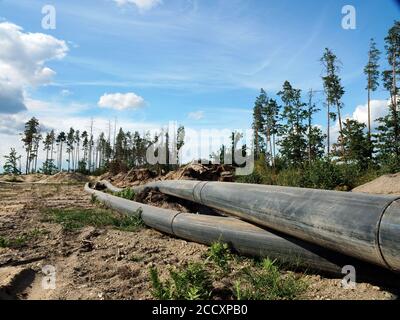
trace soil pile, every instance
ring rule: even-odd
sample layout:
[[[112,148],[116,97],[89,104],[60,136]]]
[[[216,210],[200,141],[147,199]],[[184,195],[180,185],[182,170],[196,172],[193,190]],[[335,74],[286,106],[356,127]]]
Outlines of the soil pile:
[[[358,187],[352,190],[352,192],[367,193],[376,194],[400,194],[400,171],[399,173],[393,174],[384,175],[372,181]]]
[[[65,183],[69,184],[80,183],[84,183],[89,182],[89,178],[86,176],[82,174],[78,173],[72,173],[60,172],[52,176],[50,176],[40,181],[40,183]]]

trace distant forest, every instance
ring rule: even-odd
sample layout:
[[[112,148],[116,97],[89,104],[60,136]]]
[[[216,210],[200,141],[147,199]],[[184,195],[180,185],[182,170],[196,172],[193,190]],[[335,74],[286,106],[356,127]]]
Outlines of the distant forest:
[[[320,55],[325,102],[321,108],[314,103],[315,91],[311,89],[307,94],[308,99],[304,102],[302,90],[293,87],[289,81],[285,81],[281,90],[277,93],[279,100],[269,98],[266,92],[262,89],[254,104],[252,126],[254,133],[253,146],[242,146],[242,153],[253,152],[256,163],[253,174],[243,177],[238,177],[238,181],[246,182],[276,184],[330,189],[339,188],[345,190],[381,174],[400,171],[400,114],[398,108],[399,103],[400,47],[400,22],[396,20],[384,39],[384,50],[380,51],[374,38],[366,45],[365,68],[365,90],[368,101],[368,124],[348,119],[344,120],[342,114],[344,89],[340,75],[342,66],[339,59],[331,49],[327,48]],[[75,171],[87,174],[98,174],[108,171],[116,173],[134,168],[149,167],[146,160],[146,149],[159,139],[160,135],[153,137],[149,133],[125,132],[121,129],[112,136],[103,132],[95,138],[92,133],[72,128],[67,132],[41,132],[39,120],[33,117],[26,123],[22,138],[25,151],[24,160],[13,147],[5,158],[4,173],[16,174],[40,172],[46,174],[53,174],[61,170]],[[166,132],[161,134],[167,150],[167,164],[155,168],[160,171],[174,169],[176,165],[168,163],[170,154],[178,153],[184,142],[185,130],[181,125],[171,139]],[[381,85],[388,93],[388,112],[386,116],[378,119],[371,119],[371,101],[374,93]],[[232,152],[241,136],[241,132],[232,132],[232,146],[222,146],[218,152],[210,156],[224,162],[226,151]],[[323,132],[313,121],[314,117],[323,107],[326,112],[326,123],[327,131]],[[337,141],[332,141],[330,133],[332,126],[338,120],[340,130]],[[38,169],[38,156],[40,152],[45,152],[45,161]],[[374,131],[371,125],[374,121],[379,124]]]

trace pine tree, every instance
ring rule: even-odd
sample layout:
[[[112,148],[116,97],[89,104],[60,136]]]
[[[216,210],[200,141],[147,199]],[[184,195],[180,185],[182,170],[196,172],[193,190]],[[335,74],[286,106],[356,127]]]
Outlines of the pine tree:
[[[294,89],[288,81],[285,81],[283,88],[278,94],[281,98],[283,105],[282,120],[286,122],[282,124],[280,129],[282,138],[280,142],[282,158],[290,165],[301,166],[304,160],[307,148],[307,143],[305,137],[305,133],[308,127],[303,123],[307,118],[307,111],[305,108],[306,104],[301,101],[301,89]]]
[[[368,135],[370,141],[371,139],[371,109],[370,105],[371,97],[371,91],[376,91],[379,85],[379,66],[378,62],[379,62],[380,51],[376,48],[376,44],[373,38],[370,41],[370,46],[368,54],[368,62],[364,69],[364,72],[367,77],[367,84],[366,89],[368,92]],[[372,156],[372,151],[371,154]]]
[[[65,132],[60,132],[58,136],[57,137],[56,141],[59,145],[59,158],[58,167],[59,171],[62,171],[62,167],[63,153],[63,144],[66,140],[66,137]]]
[[[74,159],[73,155],[74,151],[75,135],[75,130],[71,127],[67,135],[66,140],[67,145],[68,163],[68,172],[70,172],[71,168],[71,164],[73,169],[74,165]],[[72,160],[72,164],[71,162]]]
[[[11,148],[8,156],[4,156],[5,160],[6,159],[5,163],[3,167],[4,173],[8,174],[19,175],[21,174],[21,172],[18,168],[18,162],[21,158],[21,156],[18,156],[16,150],[13,148]]]
[[[35,153],[34,148],[36,148],[37,136],[39,133],[39,121],[34,117],[33,116],[25,125],[25,129],[23,135],[22,142],[24,143],[26,154],[26,166],[25,171],[27,175],[30,172],[31,168],[31,163],[34,158]]]
[[[328,122],[327,129],[327,151],[328,157],[330,150],[330,121],[331,119],[335,120],[337,114],[340,128],[341,141],[343,141],[342,123],[341,114],[341,110],[343,106],[341,99],[344,93],[344,89],[341,84],[341,80],[338,75],[339,69],[338,60],[335,54],[329,49],[325,47],[325,51],[322,58],[320,60],[324,67],[325,74],[322,78],[323,80],[326,97],[327,113]],[[330,106],[336,106],[336,115],[330,110]],[[341,148],[344,154],[344,146],[342,143]]]
[[[397,85],[400,72],[400,21],[395,21],[394,25],[389,29],[388,34],[385,38],[385,48],[388,62],[391,68],[392,69],[383,71],[383,84],[390,94],[390,106],[391,112],[390,117],[393,119],[386,119],[385,124],[387,126],[393,126],[393,128],[389,127],[387,129],[393,132],[394,151],[397,163],[400,163],[400,132],[399,128],[400,126],[397,106],[399,101],[399,88]]]
[[[267,97],[265,92],[262,88],[260,94],[256,99],[255,104],[253,110],[253,125],[252,125],[254,132],[254,154],[256,160],[259,156],[263,151],[263,140],[262,135],[264,127],[265,121],[263,115],[263,109],[267,102]]]
[[[364,168],[368,166],[369,161],[370,157],[370,145],[368,136],[364,132],[366,128],[366,125],[355,120],[348,119],[344,122],[343,131],[343,135],[339,136],[338,143],[334,145],[334,149],[337,156],[342,160],[348,160],[358,164],[359,165]],[[344,145],[345,155],[338,151],[338,146]],[[343,137],[344,141],[340,141]]]
[[[267,159],[270,158],[272,166],[275,167],[275,136],[278,132],[278,124],[279,106],[276,101],[277,100],[272,99],[268,99],[265,94],[265,101],[262,111],[263,119],[264,123],[266,139],[267,143],[267,147],[269,147],[269,154],[267,151]]]

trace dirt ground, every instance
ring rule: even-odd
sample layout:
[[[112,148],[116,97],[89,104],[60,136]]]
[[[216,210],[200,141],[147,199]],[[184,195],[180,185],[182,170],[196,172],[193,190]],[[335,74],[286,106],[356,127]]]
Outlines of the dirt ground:
[[[152,299],[149,272],[150,266],[156,266],[162,275],[167,274],[169,267],[185,265],[190,262],[203,261],[203,256],[207,249],[206,246],[177,239],[147,228],[142,228],[135,232],[126,232],[108,228],[101,229],[88,226],[76,232],[66,231],[57,223],[43,222],[41,208],[94,208],[90,197],[82,192],[84,185],[30,184],[8,184],[0,183],[0,238],[14,238],[25,235],[31,235],[28,241],[18,248],[0,248],[0,299]],[[355,289],[342,289],[340,279],[330,279],[315,275],[307,275],[303,277],[309,286],[304,299],[395,299],[394,295],[384,289],[365,283],[357,284]],[[55,289],[44,289],[42,284],[52,284],[44,274],[44,266],[53,266],[46,269],[54,272]]]

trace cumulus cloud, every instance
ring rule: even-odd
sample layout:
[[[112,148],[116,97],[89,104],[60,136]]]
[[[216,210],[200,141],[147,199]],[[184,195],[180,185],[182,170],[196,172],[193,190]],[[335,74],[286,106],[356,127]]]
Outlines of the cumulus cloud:
[[[370,104],[371,110],[371,124],[372,128],[376,128],[377,124],[375,120],[381,117],[383,117],[387,115],[389,110],[388,105],[389,107],[390,101],[388,100],[371,100]],[[367,126],[368,124],[368,104],[363,104],[365,105],[358,105],[353,113],[352,119],[353,117],[353,119],[366,124]]]
[[[13,115],[4,115],[0,116],[0,134],[9,135],[15,136],[24,131],[24,126],[25,122],[21,119]]]
[[[387,115],[389,111],[389,107],[390,101],[388,100],[371,100],[370,107],[371,105],[371,123],[372,131],[374,131],[379,124],[376,120],[381,117],[383,117]],[[359,105],[355,108],[355,111],[351,114],[343,115],[342,122],[346,121],[346,119],[355,120],[359,122],[363,123],[368,127],[368,103]],[[331,137],[331,144],[336,143],[339,136],[340,130],[339,122],[337,119],[332,126],[330,131]],[[322,130],[326,131],[326,127]]]
[[[1,22],[0,25],[0,94],[0,113],[16,113],[27,109],[24,103],[23,93],[25,88],[31,86],[35,86],[49,83],[56,72],[45,65],[47,61],[55,59],[62,59],[66,55],[68,48],[65,42],[52,36],[41,33],[33,33],[25,32],[21,27],[9,22]]]
[[[2,83],[0,80],[0,113],[9,114],[14,114],[23,111],[27,110],[24,100],[23,93],[21,87],[14,86],[8,83]]]
[[[202,111],[197,111],[195,112],[191,112],[188,114],[188,118],[194,120],[200,120],[204,118],[204,112]]]
[[[143,98],[132,92],[130,92],[125,94],[121,93],[105,94],[101,96],[98,102],[98,106],[102,108],[109,108],[117,110],[133,109],[137,109],[144,106],[145,102]]]
[[[134,5],[142,12],[149,10],[158,5],[162,3],[162,0],[114,0],[119,6],[130,5]]]

